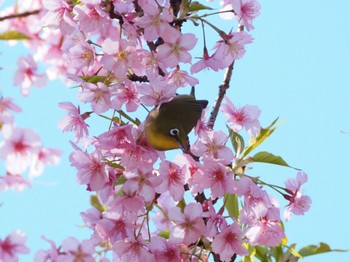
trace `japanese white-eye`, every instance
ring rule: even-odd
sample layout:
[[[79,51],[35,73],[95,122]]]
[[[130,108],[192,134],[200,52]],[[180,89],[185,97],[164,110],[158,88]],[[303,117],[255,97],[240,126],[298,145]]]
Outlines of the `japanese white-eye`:
[[[157,106],[151,111],[149,113],[145,121],[144,131],[146,140],[150,146],[157,150],[164,151],[179,148],[184,150],[188,150],[188,135],[195,125],[201,116],[202,110],[207,107],[208,101],[206,100],[196,100],[194,94],[194,89],[193,87],[190,95],[178,95],[168,102],[163,103]]]

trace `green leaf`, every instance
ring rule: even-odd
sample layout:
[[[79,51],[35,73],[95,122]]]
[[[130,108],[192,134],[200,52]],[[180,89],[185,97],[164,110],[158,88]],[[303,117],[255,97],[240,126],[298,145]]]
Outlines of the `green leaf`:
[[[303,256],[292,247],[288,247],[289,252],[294,256],[299,258],[303,258]]]
[[[264,151],[260,152],[259,152],[253,156],[253,158],[254,162],[258,162],[271,164],[284,166],[292,168],[297,170],[301,170],[300,169],[293,167],[287,164],[282,158],[282,157],[274,155],[274,154]]]
[[[125,168],[121,165],[115,161],[105,160],[105,162],[108,166],[113,168],[118,169],[124,170]]]
[[[299,250],[299,254],[304,257],[319,254],[329,252],[347,252],[348,250],[333,249],[332,250],[328,244],[322,242],[321,241],[319,245],[309,245],[304,247]]]
[[[160,232],[159,233],[158,235],[163,238],[168,239],[169,239],[170,235],[170,230],[164,230]]]
[[[249,256],[244,256],[242,260],[242,262],[253,262],[255,261],[254,258],[255,254],[256,256],[256,251],[255,247],[248,245],[244,245],[244,246],[247,250],[249,254]]]
[[[123,175],[120,175],[115,183],[115,185],[120,185],[124,184],[127,180]]]
[[[282,246],[280,245],[276,246],[273,249],[274,252],[273,253],[275,260],[276,261],[280,261],[283,255],[283,253]]]
[[[213,8],[207,6],[200,3],[196,1],[194,1],[190,3],[188,11],[191,12],[196,12],[202,10],[213,10]]]
[[[226,194],[225,193],[224,198],[225,207],[231,217],[233,217],[236,219],[238,219],[239,213],[239,207],[238,198],[236,194]]]
[[[32,39],[28,36],[20,32],[12,30],[7,31],[2,33],[0,33],[0,40],[28,40]]]
[[[101,204],[98,199],[96,195],[92,195],[90,198],[90,202],[91,206],[95,207],[97,209],[102,213],[104,210],[105,212],[105,207],[102,205]]]
[[[235,132],[230,128],[228,126],[229,133],[229,137],[231,141],[231,142],[236,154],[240,154],[243,150],[245,146],[245,143],[243,137],[239,134]]]
[[[242,155],[242,159],[243,158],[246,156],[263,142],[276,130],[278,126],[275,126],[275,125],[279,118],[277,118],[266,128],[261,128],[261,129],[259,133],[256,137],[252,137],[249,142]]]
[[[136,118],[137,119],[134,119],[127,114],[122,110],[116,110],[116,112],[117,112],[122,116],[134,124],[138,126],[139,126],[141,122],[140,121],[140,120]]]
[[[186,208],[186,203],[184,198],[183,198],[178,202],[177,207],[179,207],[180,208],[183,213],[184,211],[185,206]]]
[[[81,78],[85,81],[89,83],[91,83],[96,84],[100,82],[102,83],[109,84],[107,83],[108,77],[106,76],[93,75],[91,76],[80,76],[80,78]]]
[[[260,246],[255,246],[255,253],[256,251],[255,256],[261,261],[268,261],[268,256],[267,252],[264,247]]]

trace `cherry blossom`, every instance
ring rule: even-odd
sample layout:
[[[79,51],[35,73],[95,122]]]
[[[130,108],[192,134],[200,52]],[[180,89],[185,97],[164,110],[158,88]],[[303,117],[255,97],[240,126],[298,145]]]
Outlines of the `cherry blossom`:
[[[222,196],[226,193],[234,193],[234,186],[235,186],[233,178],[233,173],[226,170],[225,166],[219,162],[211,160],[205,160],[202,167],[197,170],[193,176],[193,181],[200,185],[203,188],[210,188],[211,192],[211,197],[214,199]]]
[[[128,112],[132,112],[136,111],[140,104],[139,93],[136,83],[126,80],[125,80],[124,84],[118,84],[114,87],[114,91],[116,94],[115,98],[111,101],[112,108],[119,110],[125,104],[126,109]]]
[[[95,51],[92,47],[92,46],[85,42],[81,42],[81,43],[75,45],[69,49],[68,56],[70,61],[70,65],[78,71],[79,71],[85,67],[89,68],[90,69],[94,66],[95,60]]]
[[[60,252],[56,245],[53,241],[46,238],[47,237],[42,236],[42,238],[50,244],[50,248],[52,249],[45,250],[41,249],[36,252],[34,257],[34,261],[37,262],[38,262],[57,261],[60,254]]]
[[[133,231],[136,227],[133,223],[137,218],[135,213],[127,212],[111,212],[107,211],[104,215],[105,217],[99,220],[96,224],[94,228],[99,236],[103,240],[108,240],[108,239],[112,242],[125,239],[133,236]]]
[[[288,200],[290,201],[287,208],[284,213],[284,217],[287,221],[290,220],[291,213],[295,214],[296,215],[304,215],[305,212],[309,210],[312,202],[310,197],[303,194],[300,188],[305,183],[306,183],[308,178],[306,173],[302,172],[298,172],[295,180],[293,179],[288,179],[285,183],[285,184],[287,191],[290,195],[285,195],[284,197]]]
[[[241,243],[242,243],[243,232],[242,231],[237,224],[237,221],[226,228],[220,233],[214,237],[214,239],[212,243],[212,248],[215,253],[220,254],[220,259],[223,261],[228,262],[226,261],[231,261],[232,256],[235,254],[241,255],[241,256],[249,254],[247,250],[243,247]]]
[[[151,262],[155,261],[154,255],[150,253],[150,251],[142,237],[137,237],[135,238],[128,238],[117,241],[114,243],[113,248],[114,251],[117,255],[119,259],[118,261],[125,262],[131,261],[140,262],[148,261]]]
[[[22,175],[14,175],[10,173],[6,173],[6,175],[4,176],[0,176],[0,191],[14,190],[15,191],[23,191],[27,186],[31,187],[31,183],[25,179]]]
[[[156,187],[156,192],[161,193],[168,191],[169,193],[175,201],[178,201],[182,199],[184,194],[184,186],[186,182],[187,179],[185,175],[180,166],[172,162],[165,160],[164,159],[160,165],[158,172],[159,172],[159,176],[161,180],[161,184]]]
[[[224,19],[231,19],[234,17],[241,25],[245,26],[248,31],[252,30],[255,28],[252,24],[253,20],[259,15],[260,15],[260,4],[255,0],[225,0],[220,4],[223,6],[221,10],[223,11],[230,10],[234,9],[234,12],[226,13],[228,12],[222,13],[219,15]]]
[[[144,172],[140,166],[139,168],[133,171],[127,171],[123,174],[127,180],[124,185],[124,189],[129,188],[132,190],[136,191],[139,195],[143,197],[146,202],[149,202],[153,200],[155,196],[155,189],[161,182],[161,178],[153,173],[152,170],[145,170]]]
[[[216,49],[214,55],[213,53],[213,58],[222,62],[218,69],[222,69],[228,67],[234,60],[239,59],[243,57],[245,53],[245,45],[253,42],[253,38],[249,34],[244,31],[240,31],[238,32],[232,32],[225,36],[225,40],[221,40],[217,42],[214,48]]]
[[[223,163],[224,164],[228,164],[232,162],[234,155],[231,149],[224,145],[226,144],[228,138],[222,131],[218,130],[219,131],[213,131],[203,132],[200,137],[191,147],[192,153],[198,156],[203,156],[207,158],[213,158]]]
[[[159,37],[162,37],[161,33],[173,28],[168,24],[173,21],[173,15],[171,11],[165,8],[161,11],[155,6],[149,4],[144,6],[144,16],[135,18],[134,20],[136,25],[144,29],[144,37],[146,41],[151,41],[155,40]]]
[[[39,152],[41,145],[40,137],[31,129],[23,129],[16,126],[9,135],[1,144],[0,142],[0,158],[4,159],[6,168],[9,173],[16,174],[21,174],[27,170],[31,166],[34,159]]]
[[[76,168],[78,172],[77,175],[77,179],[80,184],[84,184],[88,185],[91,190],[97,191],[102,189],[109,180],[109,177],[106,169],[106,165],[103,161],[103,156],[99,151],[95,151],[90,154],[86,153],[81,150],[75,150],[70,156],[71,165]]]
[[[180,33],[179,31],[173,28],[165,30],[162,29],[162,37],[165,43],[157,47],[157,58],[162,62],[168,67],[172,68],[178,65],[180,62],[185,63],[190,63],[192,57],[188,51],[194,48],[195,44],[197,43],[197,39],[194,34],[189,33],[185,34]]]
[[[59,102],[59,107],[69,113],[64,118],[60,120],[59,124],[59,128],[61,128],[63,132],[73,131],[75,135],[77,141],[84,137],[88,136],[88,126],[85,122],[84,120],[89,117],[90,113],[88,113],[80,114],[80,106],[76,107],[70,102],[61,102],[60,104]]]
[[[177,223],[176,224],[173,229],[172,227],[171,234],[171,238],[169,239],[173,239],[176,241],[181,241],[185,244],[188,245],[196,242],[199,237],[205,233],[205,225],[202,218],[203,211],[202,210],[202,206],[198,203],[193,203],[194,202],[187,204],[182,214],[178,207],[174,207],[169,210],[169,218]]]
[[[153,237],[149,247],[151,251],[154,255],[156,261],[160,261],[175,262],[181,261],[180,254],[180,249],[177,243],[174,243],[161,237],[157,236]]]
[[[173,207],[175,207],[177,203],[175,202],[168,192],[164,192],[166,193],[161,194],[159,198],[157,200],[158,206],[160,207],[160,211],[159,208],[153,217],[152,215],[152,220],[157,228],[157,232],[159,232],[163,230],[167,230],[173,227],[173,223],[166,214],[168,214],[170,209]]]
[[[274,246],[278,245],[285,236],[282,228],[280,224],[280,220],[279,209],[274,207],[271,207],[266,210],[259,212],[259,210],[254,210],[255,219],[249,218],[249,224],[247,229],[245,235],[249,241],[250,244],[255,245],[261,245]],[[242,222],[245,221],[244,216],[244,212],[241,218],[243,218]]]
[[[256,136],[260,130],[260,124],[258,119],[261,113],[261,111],[255,106],[247,105],[241,108],[237,108],[226,95],[225,99],[226,103],[222,105],[222,111],[227,120],[230,127],[234,132],[240,132],[244,127],[250,136]]]
[[[132,42],[128,42],[122,39],[114,40],[107,38],[102,44],[102,48],[104,52],[101,62],[107,70],[111,70],[118,79],[125,79],[129,68],[132,68],[135,73],[142,72],[141,63],[140,63],[136,46]]]
[[[154,78],[150,79],[150,83],[149,85],[143,84],[139,86],[140,93],[143,95],[140,99],[143,104],[147,106],[155,106],[168,101],[173,97],[175,96],[176,92],[177,89],[175,85],[171,84],[167,78],[159,77]]]
[[[2,113],[6,112],[10,110],[14,112],[21,112],[21,108],[16,104],[13,102],[11,98],[6,98],[2,97],[4,98],[0,98],[0,113]]]
[[[109,110],[111,107],[111,91],[109,87],[104,84],[100,82],[96,85],[91,83],[87,83],[83,85],[82,92],[78,94],[78,99],[83,102],[86,102],[91,103],[91,107],[96,114],[100,114],[105,112]]]
[[[213,237],[220,233],[218,232],[220,231],[222,232],[228,225],[226,220],[223,214],[224,209],[222,207],[217,213],[215,210],[212,201],[208,201],[208,210],[204,215],[203,213],[203,217],[208,217],[208,219],[206,225],[206,233],[205,235],[212,238]]]
[[[203,55],[203,57],[198,61],[191,66],[190,71],[192,74],[197,73],[201,71],[206,68],[209,68],[215,71],[217,71],[223,67],[222,64],[222,60],[220,60],[214,57],[209,55],[208,52],[207,48],[204,48]]]
[[[45,16],[42,20],[43,22],[44,20],[44,25],[50,28],[51,29],[58,29],[58,27],[62,33],[68,34],[72,32],[75,25],[72,15],[71,11],[72,13],[71,7],[67,1],[65,0],[48,0],[43,2],[44,7],[48,10],[49,10]]]
[[[79,22],[80,27],[83,31],[88,33],[90,32],[95,34],[100,33],[104,36],[107,32],[112,23],[105,11],[103,11],[100,5],[100,0],[95,3],[87,3],[84,5],[74,5],[73,12],[77,15],[73,19]]]
[[[26,239],[26,238],[25,234],[19,231],[15,231],[6,237],[7,238],[1,239],[0,237],[0,261],[18,261],[18,254],[26,254],[30,252],[29,248],[25,245]]]
[[[58,163],[60,160],[61,151],[56,149],[42,147],[38,153],[39,154],[35,155],[30,168],[29,178],[33,178],[38,176],[42,174],[46,165],[51,164],[49,165],[54,165]]]
[[[72,262],[79,261],[90,262],[94,262],[95,260],[93,256],[95,249],[94,245],[88,240],[84,240],[80,243],[76,238],[72,237],[69,237],[62,242],[62,246],[61,246],[64,251],[58,258],[58,262],[67,262],[65,261]]]
[[[29,95],[29,93],[31,86],[44,87],[47,81],[47,75],[45,74],[41,74],[37,73],[38,67],[32,56],[27,55],[29,56],[24,56],[19,58],[17,62],[18,67],[14,77],[14,81],[13,84],[21,87],[21,91],[22,95],[27,96]]]

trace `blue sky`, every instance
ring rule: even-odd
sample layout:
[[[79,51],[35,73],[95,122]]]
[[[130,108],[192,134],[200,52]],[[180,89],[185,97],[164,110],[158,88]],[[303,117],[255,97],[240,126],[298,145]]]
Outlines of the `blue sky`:
[[[350,23],[345,22],[350,6],[349,1],[290,1],[260,1],[262,8],[261,15],[254,23],[256,29],[250,32],[255,39],[253,44],[249,45],[245,57],[236,63],[233,77],[228,94],[233,102],[240,107],[246,104],[257,105],[262,111],[260,122],[265,127],[278,116],[285,121],[272,136],[259,148],[283,157],[291,165],[303,169],[309,176],[309,181],[304,188],[313,201],[310,211],[301,217],[293,216],[292,220],[285,224],[290,244],[297,242],[299,247],[309,244],[316,244],[322,241],[330,244],[332,248],[350,249],[350,226],[348,221],[350,207],[348,194],[350,182],[350,85],[349,81],[350,57]],[[75,182],[75,171],[67,161],[71,148],[68,141],[73,138],[68,134],[62,134],[57,125],[58,120],[65,114],[57,108],[58,101],[75,100],[75,91],[66,87],[59,81],[50,83],[43,89],[34,88],[28,98],[21,97],[17,88],[13,88],[12,83],[16,57],[28,51],[18,48],[12,49],[0,41],[0,66],[4,68],[0,73],[0,87],[3,95],[15,98],[15,102],[22,107],[24,113],[16,114],[16,122],[23,127],[33,127],[40,135],[45,146],[59,148],[64,152],[60,164],[46,169],[45,175],[33,181],[33,187],[21,192],[6,192],[0,194],[0,236],[3,237],[18,228],[28,235],[28,245],[32,251],[31,256],[22,256],[20,261],[32,261],[31,257],[38,248],[49,248],[47,243],[40,239],[41,234],[59,243],[69,235],[82,239],[89,236],[90,231],[80,227],[83,223],[79,213],[89,208],[89,193]],[[296,176],[296,171],[287,168],[258,164],[254,164],[251,174],[259,176],[267,182],[280,184],[288,178]],[[198,77],[203,80],[195,92],[199,98],[207,98],[212,106],[223,75],[207,73]],[[306,262],[350,261],[350,253],[332,253],[306,258]],[[222,129],[224,122],[220,115],[216,127]],[[109,125],[103,121],[99,128],[106,129]],[[89,125],[98,125],[90,121]]]

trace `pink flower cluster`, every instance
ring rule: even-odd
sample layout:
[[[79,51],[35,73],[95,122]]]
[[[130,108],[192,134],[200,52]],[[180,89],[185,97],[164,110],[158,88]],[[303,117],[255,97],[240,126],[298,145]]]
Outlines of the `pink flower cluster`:
[[[181,26],[185,21],[197,18],[191,13],[185,13],[171,1],[139,0],[112,1],[92,0],[71,1],[65,0],[35,0],[36,5],[44,9],[39,13],[44,31],[27,24],[26,17],[17,23],[18,30],[32,36],[36,44],[28,46],[36,53],[36,59],[49,66],[48,75],[51,79],[58,76],[79,85],[78,100],[91,107],[91,111],[82,112],[80,107],[70,102],[63,102],[58,105],[68,114],[58,123],[63,132],[72,132],[76,138],[70,158],[71,165],[77,170],[77,182],[96,194],[98,203],[81,214],[86,226],[92,230],[91,238],[80,242],[73,237],[67,238],[59,248],[49,239],[50,249],[38,251],[35,261],[94,261],[94,251],[109,253],[116,261],[192,261],[207,260],[211,252],[218,254],[222,261],[230,261],[234,255],[248,256],[247,245],[277,246],[285,236],[281,224],[279,204],[262,186],[245,174],[235,174],[234,168],[238,157],[228,145],[228,137],[223,131],[210,129],[205,125],[206,117],[204,113],[196,128],[197,139],[191,146],[192,155],[180,154],[172,160],[166,159],[164,154],[149,147],[143,139],[143,124],[129,117],[123,118],[127,113],[137,111],[141,105],[154,106],[172,99],[180,87],[197,85],[200,81],[180,68],[188,63],[192,75],[207,68],[216,71],[224,69],[245,55],[245,45],[252,42],[253,38],[246,31],[220,33],[211,56],[205,47],[202,59],[194,63],[192,52],[198,40],[194,34],[186,32]],[[0,118],[4,125],[1,130],[4,140],[0,145],[0,156],[6,163],[8,182],[29,169],[30,176],[38,175],[42,170],[44,164],[57,162],[58,151],[41,147],[40,138],[32,130],[24,130],[13,125],[7,111],[20,109],[9,100],[2,99],[0,103],[0,109],[5,112]],[[260,132],[259,111],[258,107],[247,105],[238,109],[227,97],[222,111],[232,132],[239,132],[244,128],[252,138]],[[297,180],[287,180],[285,198],[290,201],[285,214],[288,219],[291,213],[299,215],[308,210],[311,199],[301,193],[300,187],[307,179],[305,174],[297,174]],[[37,73],[36,61],[27,57],[19,60],[15,83],[20,86],[24,95],[28,95],[31,85],[41,86],[47,76]],[[223,2],[223,10],[233,9],[234,18],[248,30],[253,29],[252,21],[259,13],[260,5],[254,0],[232,0]],[[110,130],[92,136],[88,122],[93,116],[117,111],[121,114],[113,119]],[[225,208],[224,198],[229,195],[236,195],[242,202],[239,215],[228,215]],[[100,261],[109,261],[103,255]]]
[[[0,134],[2,138],[0,142],[0,159],[5,162],[5,175],[0,175],[0,191],[8,190],[10,189],[19,191],[23,190],[26,186],[30,186],[30,182],[23,176],[28,170],[28,175],[30,179],[38,176],[42,174],[46,165],[50,165],[57,164],[59,160],[60,151],[50,148],[43,147],[41,143],[40,138],[32,129],[27,129],[19,127],[15,124],[11,111],[16,112],[20,112],[21,110],[10,98],[0,98]]]
[[[25,234],[19,231],[15,231],[13,232],[3,239],[0,238],[0,261],[3,261],[14,262],[18,261],[18,254],[28,254],[30,250],[29,249],[25,244],[26,240],[26,238]]]

